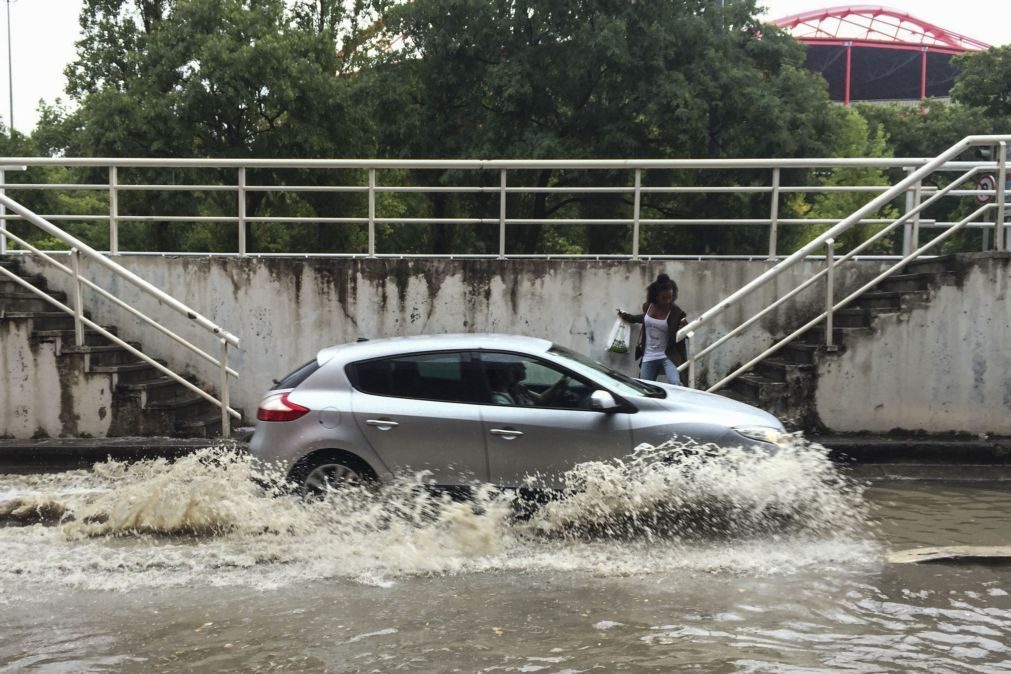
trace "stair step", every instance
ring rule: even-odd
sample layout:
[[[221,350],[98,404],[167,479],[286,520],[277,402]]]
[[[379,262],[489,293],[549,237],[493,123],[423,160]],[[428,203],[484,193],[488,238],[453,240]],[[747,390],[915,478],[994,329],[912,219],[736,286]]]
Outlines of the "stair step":
[[[204,437],[209,438],[221,436],[221,418],[220,409],[216,407],[214,413],[190,419],[182,420],[176,423],[175,428],[178,435],[185,437]],[[241,421],[233,418],[232,417],[230,425],[233,432],[240,425]]]
[[[776,392],[782,392],[786,387],[786,383],[779,381],[775,381],[754,372],[748,372],[737,377],[730,385],[732,389],[743,393],[749,397],[759,401],[766,400]]]
[[[86,367],[90,370],[97,366],[108,366],[133,363],[137,362],[137,356],[125,348],[115,344],[77,346],[72,343],[63,347],[63,353],[72,354],[82,354],[88,356]],[[140,350],[140,343],[127,341],[128,345]]]
[[[6,312],[10,311],[21,312],[47,312],[53,310],[55,306],[37,294],[25,290],[16,292],[0,292],[0,311]],[[66,294],[60,291],[48,291],[46,294],[66,305]]]
[[[115,376],[115,385],[127,384],[139,381],[149,380],[161,374],[155,367],[143,361],[135,361],[127,363],[108,365],[98,365],[91,367],[89,371],[93,373],[100,373],[111,374]]]
[[[945,272],[936,273],[909,273],[893,275],[880,282],[874,289],[878,291],[889,292],[909,292],[926,291],[929,287],[938,277],[949,276],[954,276],[953,272]]]
[[[869,327],[871,321],[870,314],[866,309],[858,307],[848,306],[833,312],[833,322],[836,327]]]
[[[762,360],[754,366],[754,372],[773,381],[782,382],[786,382],[790,374],[814,372],[814,365],[794,363],[784,360],[771,357]]]
[[[146,405],[145,409],[168,412],[172,414],[178,422],[199,418],[207,415],[212,410],[220,416],[219,408],[205,399],[186,390],[185,397],[181,397],[164,400],[154,401]]]
[[[815,354],[819,347],[815,344],[796,340],[787,344],[777,352],[785,362],[794,364],[809,365],[813,365],[815,361]]]
[[[31,319],[33,332],[44,330],[74,330],[74,316],[62,311],[0,311],[0,317],[11,319]],[[84,316],[90,319],[90,312],[85,312]]]
[[[0,277],[0,294],[19,292],[26,292],[23,286],[15,281],[4,277]],[[38,275],[27,275],[19,277],[41,290],[46,290],[48,286],[45,277]]]
[[[166,376],[162,376],[153,379],[121,384],[116,388],[123,392],[139,394],[141,398],[141,405],[145,407],[155,402],[172,400],[181,398],[191,394],[188,390],[176,380]]]
[[[873,334],[873,329],[865,326],[857,327],[841,327],[833,325],[833,337],[835,345],[839,345],[844,344],[847,338],[852,335],[866,335]],[[826,331],[824,324],[813,327],[801,335],[802,342],[821,345],[824,344]]]
[[[75,340],[75,330],[35,330],[32,334],[33,338],[39,341],[50,341],[57,340],[61,341],[65,344],[73,345]],[[93,330],[85,329],[84,331],[85,345],[106,345],[110,344],[109,340],[103,335]],[[117,329],[113,326],[102,326],[109,332],[113,334],[117,334]]]
[[[903,271],[908,274],[917,273],[924,273],[935,274],[953,270],[951,266],[955,258],[950,255],[928,258],[921,258],[908,263]]]
[[[856,301],[858,307],[877,312],[893,310],[897,311],[908,305],[911,300],[926,300],[928,293],[924,291],[910,292],[894,292],[870,291],[860,296]]]

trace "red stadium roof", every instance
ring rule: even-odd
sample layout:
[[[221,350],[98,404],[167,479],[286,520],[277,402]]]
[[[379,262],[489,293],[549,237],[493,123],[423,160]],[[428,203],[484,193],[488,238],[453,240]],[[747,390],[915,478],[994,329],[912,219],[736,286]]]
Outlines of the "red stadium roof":
[[[833,7],[801,13],[781,18],[770,22],[785,29],[800,42],[809,43],[842,45],[849,44],[920,50],[953,54],[990,49],[990,44],[961,35],[921,20],[907,13],[876,5],[857,5]]]

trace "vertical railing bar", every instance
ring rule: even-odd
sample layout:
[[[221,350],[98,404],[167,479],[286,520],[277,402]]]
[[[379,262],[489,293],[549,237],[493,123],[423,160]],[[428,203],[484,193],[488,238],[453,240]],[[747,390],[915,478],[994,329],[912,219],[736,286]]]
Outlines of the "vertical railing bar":
[[[247,243],[246,239],[247,235],[246,210],[246,168],[241,166],[238,170],[238,193],[237,197],[238,201],[238,254],[241,256],[247,256]]]
[[[914,248],[911,246],[912,222],[908,221],[903,225],[902,256],[907,256]],[[913,203],[914,195],[912,190],[905,191],[905,212],[907,213],[913,210]],[[908,176],[914,169],[907,167],[905,170]]]
[[[0,203],[0,229],[6,230],[7,226],[6,213],[6,208],[5,204]],[[5,195],[5,191],[6,182],[5,177],[6,171],[0,168],[0,195]],[[5,235],[0,234],[0,255],[6,254],[7,250],[7,239]]]
[[[913,218],[911,234],[911,251],[919,247],[920,226],[922,209],[917,211]],[[923,185],[921,180],[916,183],[913,192],[913,198],[914,208],[918,208],[922,201],[922,189]]]
[[[689,379],[690,387],[693,389],[697,388],[696,369],[696,358],[689,356]],[[690,332],[686,337],[689,342],[689,347],[695,332]]]
[[[504,259],[506,256],[506,217],[507,211],[506,200],[507,194],[506,190],[507,184],[507,169],[500,169],[500,190],[499,227],[499,259]]]
[[[368,168],[368,257],[375,257],[375,218],[376,204],[375,200],[376,172],[375,168]]]
[[[780,192],[781,169],[777,167],[773,169],[771,191],[770,223],[769,246],[769,259],[775,259],[777,251],[778,227],[779,198]]]
[[[220,363],[221,367],[220,384],[222,437],[226,439],[230,437],[230,401],[228,371],[228,342],[224,339],[220,339],[221,351],[221,359]]]
[[[642,168],[635,169],[634,188],[633,225],[632,260],[639,260],[640,235],[641,190]]]
[[[75,342],[76,346],[80,347],[84,345],[84,334],[82,320],[82,295],[80,271],[80,252],[76,247],[71,249],[71,266],[73,274],[73,303],[75,327]]]
[[[109,246],[110,254],[117,255],[119,251],[118,232],[118,173],[116,165],[109,166]]]
[[[999,167],[997,184],[996,188],[997,192],[996,196],[997,200],[997,216],[994,231],[994,248],[998,251],[1004,250],[1004,244],[1006,204],[1007,156],[1007,142],[1001,141],[998,146],[999,152]]]
[[[826,328],[825,345],[828,350],[834,350],[833,318],[834,298],[834,239],[831,238],[825,241],[826,247],[826,255],[825,259],[826,265]]]

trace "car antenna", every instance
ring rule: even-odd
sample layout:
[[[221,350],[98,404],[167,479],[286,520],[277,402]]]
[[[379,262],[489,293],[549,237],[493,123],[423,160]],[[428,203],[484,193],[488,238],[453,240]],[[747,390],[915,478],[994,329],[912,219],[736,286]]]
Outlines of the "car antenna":
[[[365,337],[358,337],[356,340],[356,342],[364,342],[369,341],[369,339]]]

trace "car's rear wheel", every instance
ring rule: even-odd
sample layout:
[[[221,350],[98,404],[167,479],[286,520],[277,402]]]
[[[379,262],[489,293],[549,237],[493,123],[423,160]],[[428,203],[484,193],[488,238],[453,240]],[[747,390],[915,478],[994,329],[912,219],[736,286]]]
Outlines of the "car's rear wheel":
[[[342,489],[360,487],[371,487],[376,484],[377,478],[369,466],[355,456],[342,453],[325,453],[308,457],[299,462],[291,472],[290,479],[299,493],[308,498],[322,498],[329,492]]]

